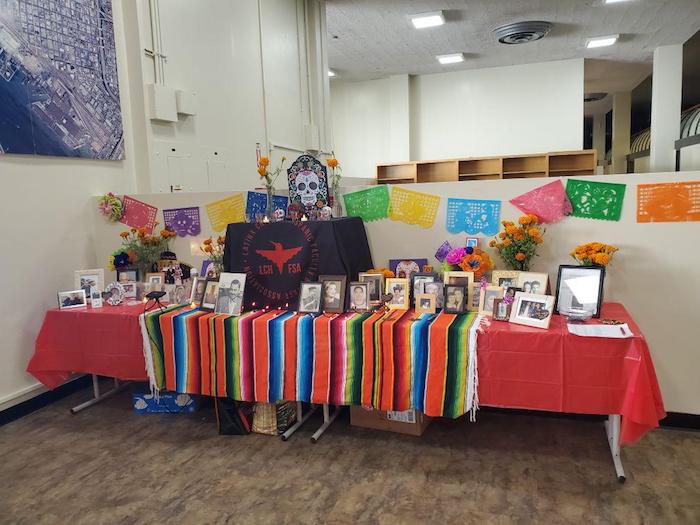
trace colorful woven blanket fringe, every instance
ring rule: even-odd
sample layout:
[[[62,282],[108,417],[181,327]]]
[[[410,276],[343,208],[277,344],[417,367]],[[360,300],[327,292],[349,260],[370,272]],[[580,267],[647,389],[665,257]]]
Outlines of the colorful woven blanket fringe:
[[[147,371],[153,388],[185,393],[227,397],[237,400],[273,403],[282,400],[339,405],[361,405],[378,409],[399,411],[415,408],[429,416],[458,417],[477,408],[476,331],[481,319],[475,314],[415,314],[413,310],[381,313],[354,313],[313,315],[282,311],[258,311],[232,316],[183,307],[147,313],[143,321]]]

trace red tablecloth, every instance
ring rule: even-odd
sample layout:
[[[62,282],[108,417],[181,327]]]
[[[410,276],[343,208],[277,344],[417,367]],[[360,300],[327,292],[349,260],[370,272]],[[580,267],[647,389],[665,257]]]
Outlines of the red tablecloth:
[[[647,431],[658,426],[658,421],[665,416],[661,395],[647,344],[639,329],[623,306],[617,303],[607,303],[602,308],[601,319],[610,318],[626,322],[636,336],[626,339],[596,338],[576,336],[568,333],[565,318],[554,315],[548,331],[494,320],[478,337],[479,405],[586,414],[622,414],[621,443],[626,444],[636,441]]]
[[[137,317],[143,312],[143,304],[128,306],[109,306],[93,309],[89,307],[63,310],[53,309],[47,312],[35,344],[35,352],[26,370],[49,388],[55,388],[68,379],[73,372],[98,374],[125,380],[147,380],[143,354],[143,341]]]

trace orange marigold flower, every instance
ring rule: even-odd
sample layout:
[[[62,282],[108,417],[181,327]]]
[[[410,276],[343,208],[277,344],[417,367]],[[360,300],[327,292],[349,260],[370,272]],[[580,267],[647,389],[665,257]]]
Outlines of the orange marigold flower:
[[[213,239],[209,238],[203,241],[204,246],[205,245],[211,245],[213,241],[211,240]]]
[[[514,235],[513,234],[513,239],[517,241],[521,241],[524,240],[524,233],[521,231],[516,231]]]
[[[610,258],[608,254],[604,253],[596,253],[592,258],[593,261],[597,264],[605,266],[606,265],[610,262]]]
[[[225,244],[225,237],[223,236],[219,236],[217,239],[217,244],[221,246]]]
[[[259,166],[265,167],[269,165],[270,161],[268,157],[264,156],[262,156],[258,162]]]
[[[539,218],[537,215],[533,214],[528,214],[528,216],[530,220],[530,224],[538,224],[539,222]]]
[[[495,240],[491,240],[489,243],[490,248],[491,247],[495,247],[496,246],[496,242]]]
[[[522,215],[518,220],[519,224],[523,225],[527,225],[530,224],[531,220],[529,215]]]
[[[170,232],[166,229],[162,229],[160,232],[161,237],[166,238],[167,238],[170,236]]]
[[[506,232],[500,232],[498,236],[499,236],[500,239],[505,239],[507,235]]]
[[[130,229],[131,233],[135,233],[137,232],[136,228],[131,227],[133,228]]]
[[[540,232],[539,229],[535,227],[530,227],[527,232],[529,236],[534,237],[538,237],[540,236]]]
[[[332,168],[336,168],[338,165],[339,164],[337,159],[334,157],[327,159],[327,165]]]
[[[267,169],[263,166],[261,166],[257,168],[257,171],[261,177],[265,177],[266,173],[267,175]]]
[[[522,261],[525,260],[526,256],[523,252],[519,252],[515,255],[515,259],[518,261]]]
[[[509,246],[511,243],[512,242],[511,239],[507,238],[505,240],[504,238],[503,245],[505,246]]]
[[[205,245],[203,249],[204,252],[208,253],[212,253],[213,249],[214,248],[210,245]]]
[[[533,239],[536,244],[542,244],[543,242],[543,238],[541,237],[537,237]]]
[[[513,225],[510,225],[506,227],[506,232],[507,234],[514,235],[518,230],[518,228],[517,227]]]
[[[124,238],[128,237],[130,233],[128,231],[124,231],[120,233],[120,235],[123,239]]]

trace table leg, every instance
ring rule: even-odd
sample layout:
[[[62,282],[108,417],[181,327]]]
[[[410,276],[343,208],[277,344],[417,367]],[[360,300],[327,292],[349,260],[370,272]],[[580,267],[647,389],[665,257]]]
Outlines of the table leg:
[[[281,435],[281,439],[285,441],[299,428],[303,425],[306,420],[317,410],[317,406],[312,406],[310,410],[302,417],[303,408],[301,402],[297,401],[297,421],[285,432]]]
[[[128,384],[128,382],[120,384],[118,379],[114,377],[114,387],[110,390],[102,394],[100,390],[99,381],[99,377],[92,373],[93,398],[70,409],[71,414],[75,414],[112,396],[125,388]]]
[[[624,483],[626,479],[621,460],[620,453],[620,438],[621,416],[618,414],[610,414],[605,424],[605,428],[616,474],[620,483]]]
[[[318,430],[312,435],[311,440],[312,443],[316,443],[320,438],[321,436],[330,425],[338,416],[342,408],[337,406],[336,407],[332,415],[330,415],[329,405],[324,403],[323,408],[324,422]]]

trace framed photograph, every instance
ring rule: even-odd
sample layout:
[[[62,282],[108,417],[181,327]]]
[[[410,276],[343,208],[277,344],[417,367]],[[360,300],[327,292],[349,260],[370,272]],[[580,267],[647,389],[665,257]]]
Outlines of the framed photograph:
[[[146,277],[145,282],[151,285],[161,285],[165,284],[165,274],[162,272],[156,272],[154,273],[146,273]]]
[[[494,299],[493,306],[493,310],[492,319],[500,321],[508,321],[510,316],[511,304],[506,304],[503,298],[498,299]]]
[[[415,296],[415,309],[416,313],[421,314],[425,313],[434,314],[436,311],[436,296],[433,294],[426,294],[420,293]]]
[[[444,306],[443,311],[446,313],[463,313],[467,311],[467,306],[468,296],[467,289],[464,285],[448,284],[444,284]]]
[[[319,281],[322,285],[322,310],[327,312],[340,313],[344,312],[346,292],[346,285],[347,277],[344,275],[323,275],[319,277]]]
[[[410,292],[409,288],[410,284],[408,278],[386,278],[386,294],[392,294],[392,298],[386,305],[391,309],[408,309],[410,304],[409,300]]]
[[[118,281],[108,284],[103,294],[103,298],[109,305],[114,306],[118,305],[122,303],[124,299],[124,290],[122,286]]]
[[[376,273],[360,273],[358,277],[360,282],[367,282],[369,285],[369,295],[371,304],[380,304],[384,288],[384,278],[382,274]]]
[[[87,299],[85,290],[81,288],[76,290],[60,292],[57,295],[59,310],[68,309],[88,306],[87,305]]]
[[[206,282],[204,291],[200,305],[201,310],[213,311],[215,310],[218,297],[218,290],[219,284],[218,279],[207,279]]]
[[[423,282],[423,288],[420,293],[434,295],[436,298],[436,309],[442,309],[443,307],[444,295],[443,282],[437,281],[430,282]]]
[[[414,305],[415,303],[415,298],[417,294],[423,293],[423,288],[425,283],[431,282],[435,282],[437,279],[437,274],[433,272],[415,272],[410,275],[412,296],[414,299]]]
[[[217,313],[232,315],[240,315],[242,307],[246,278],[246,273],[232,273],[222,272],[219,277],[219,285],[217,295],[216,305],[214,311]]]
[[[369,283],[365,282],[350,282],[350,309],[357,311],[368,311],[370,307]]]
[[[505,288],[510,287],[514,287],[518,286],[518,278],[520,273],[519,271],[501,270],[492,270],[491,283],[495,286],[499,286]]]
[[[511,304],[513,299],[514,301],[515,294],[520,291],[522,291],[522,289],[515,286],[509,286],[504,289],[504,297],[510,297],[511,299]]]
[[[520,272],[518,278],[517,287],[522,288],[523,293],[542,294],[546,293],[548,281],[548,275],[542,273],[524,272]]]
[[[551,319],[554,309],[554,297],[548,295],[534,294],[522,292],[517,292],[511,310],[509,321],[512,323],[541,328],[548,329]]]
[[[409,278],[412,273],[423,272],[423,267],[428,264],[427,258],[409,258],[407,259],[390,259],[389,264],[389,268],[397,278]]]
[[[488,286],[485,288],[480,289],[479,315],[493,315],[494,301],[497,299],[502,299],[504,296],[504,289],[499,286]]]
[[[133,281],[129,281],[125,282],[120,282],[121,285],[124,292],[124,299],[136,299],[137,295],[137,283]]]
[[[80,270],[74,271],[74,287],[77,289],[84,289],[88,302],[91,302],[92,296],[92,289],[94,288],[100,292],[104,290],[105,285],[104,280],[104,269],[100,268],[100,269]]]
[[[304,313],[320,313],[322,305],[322,283],[318,282],[302,282],[300,287],[298,311]]]
[[[468,247],[477,248],[479,245],[479,240],[480,239],[476,238],[467,237],[466,240],[466,245],[464,246]]]
[[[203,261],[200,273],[200,277],[201,276],[207,279],[214,279],[216,274],[216,269],[215,265],[213,261],[207,259]]]
[[[465,286],[467,295],[466,310],[464,311],[477,311],[479,303],[479,282],[475,283],[473,272],[457,271],[446,271],[443,275],[443,280],[445,285],[456,285]]]
[[[204,277],[195,277],[193,280],[191,293],[190,298],[190,302],[196,305],[200,304],[203,298],[205,290],[207,279]]]
[[[116,268],[117,277],[117,281],[121,283],[126,282],[139,282],[139,272],[137,267],[128,266],[130,267]]]
[[[599,318],[603,297],[603,288],[605,273],[605,267],[591,266],[559,265],[556,290],[555,312],[560,313],[585,310],[591,312],[594,318]]]
[[[99,289],[93,288],[91,291],[90,301],[92,308],[99,308],[103,307],[103,301],[102,294]]]

